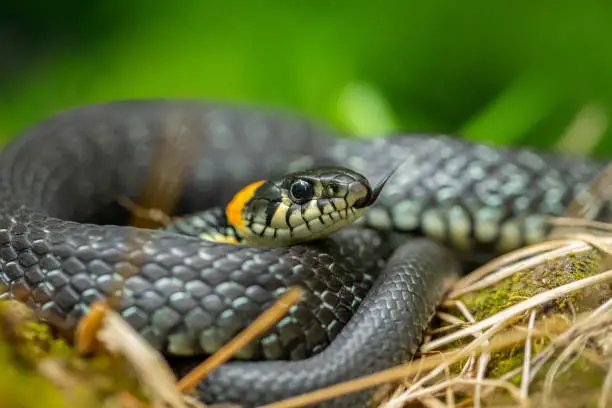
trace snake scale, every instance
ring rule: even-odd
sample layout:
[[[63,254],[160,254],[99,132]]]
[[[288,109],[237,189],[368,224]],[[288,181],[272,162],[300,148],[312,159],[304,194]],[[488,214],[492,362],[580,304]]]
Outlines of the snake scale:
[[[121,312],[124,318],[156,348],[170,355],[186,356],[212,352],[253,320],[290,285],[298,284],[306,290],[306,297],[273,330],[210,375],[199,387],[204,402],[232,402],[253,407],[403,363],[415,352],[434,309],[460,269],[459,257],[475,254],[494,254],[544,239],[544,215],[562,215],[567,205],[605,167],[602,162],[523,149],[502,149],[442,135],[398,134],[372,139],[346,138],[335,130],[288,112],[193,100],[132,100],[89,105],[62,112],[22,132],[0,152],[0,276],[5,298],[23,298],[40,311],[60,318],[72,328],[92,303],[122,288]],[[153,167],[166,157],[158,153],[159,145],[185,156],[174,214],[185,215],[225,205],[239,189],[252,182],[319,165],[338,164],[362,173],[371,181],[379,180],[401,161],[401,167],[389,181],[375,206],[357,223],[321,241],[296,246],[269,248],[208,242],[179,232],[190,227],[179,221],[174,229],[162,230],[127,227],[129,212],[117,202],[123,196],[138,202]],[[365,391],[326,402],[329,407],[368,407],[373,391]],[[158,194],[170,194],[175,173],[160,170]],[[601,205],[592,218],[609,219],[610,207]]]

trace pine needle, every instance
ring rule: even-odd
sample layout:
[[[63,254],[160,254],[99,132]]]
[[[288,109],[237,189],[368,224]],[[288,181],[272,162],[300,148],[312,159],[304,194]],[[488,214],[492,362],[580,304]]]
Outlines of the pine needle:
[[[295,287],[285,293],[269,308],[263,313],[250,325],[215,353],[191,371],[178,382],[177,386],[180,391],[187,393],[197,386],[197,384],[211,372],[219,366],[227,361],[241,349],[275,324],[283,318],[291,307],[299,302],[303,296],[303,290],[299,288]]]

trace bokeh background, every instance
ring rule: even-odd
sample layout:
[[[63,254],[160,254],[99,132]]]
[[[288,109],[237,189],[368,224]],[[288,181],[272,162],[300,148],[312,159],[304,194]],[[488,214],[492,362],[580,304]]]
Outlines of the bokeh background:
[[[164,97],[192,97],[242,101],[259,105],[290,108],[331,123],[355,135],[365,137],[399,130],[406,131],[452,133],[466,138],[508,145],[531,145],[578,154],[612,155],[612,140],[609,122],[612,105],[612,2],[586,0],[528,1],[428,1],[390,0],[378,3],[364,0],[307,1],[233,1],[177,0],[172,2],[152,0],[57,0],[46,2],[5,0],[0,7],[0,138],[4,143],[25,127],[59,110],[86,103],[129,98]]]

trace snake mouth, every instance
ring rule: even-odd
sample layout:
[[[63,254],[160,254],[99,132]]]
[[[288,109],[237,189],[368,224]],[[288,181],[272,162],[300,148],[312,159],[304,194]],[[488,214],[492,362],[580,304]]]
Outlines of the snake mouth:
[[[406,160],[402,160],[399,164],[394,167],[389,173],[385,175],[369,193],[367,196],[356,201],[354,205],[355,208],[363,208],[371,206],[376,203],[385,186],[390,179],[404,162]]]

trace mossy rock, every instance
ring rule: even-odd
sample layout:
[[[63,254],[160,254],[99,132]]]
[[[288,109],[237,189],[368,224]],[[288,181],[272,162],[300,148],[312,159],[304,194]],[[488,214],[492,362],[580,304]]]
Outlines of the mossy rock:
[[[573,254],[518,272],[490,287],[465,295],[460,298],[477,320],[483,320],[522,301],[549,290],[600,273],[608,261],[594,251],[585,253]],[[551,402],[548,406],[563,407],[596,407],[606,372],[601,367],[582,357],[578,357],[555,377],[552,394],[556,401],[549,401],[552,396],[543,394],[545,377],[555,357],[541,368],[530,387],[530,396],[533,406],[540,406],[544,401]],[[571,293],[537,307],[537,323],[545,319],[560,318],[570,323],[575,314],[592,310],[612,297],[612,284],[602,283]],[[524,349],[522,343],[511,348],[491,354],[491,359],[488,363],[486,377],[491,378],[499,378],[523,365]],[[483,401],[483,406],[507,406],[514,403],[507,393],[501,390],[493,393]],[[550,344],[549,338],[535,338],[532,344],[532,355],[536,355]],[[524,326],[528,323],[529,311],[514,321]],[[511,383],[518,387],[521,381],[521,373],[510,379]],[[462,364],[455,364],[452,369],[456,375],[461,368]],[[452,347],[461,347],[460,342],[455,342]],[[472,338],[460,340],[467,344]]]
[[[518,272],[492,286],[476,292],[464,295],[461,299],[474,315],[477,320],[482,320],[524,300],[528,299],[538,294],[599,273],[602,269],[601,257],[593,252],[579,254],[571,254],[563,258],[546,262],[531,269]],[[556,299],[551,303],[543,305],[538,309],[544,313],[578,313],[597,306],[612,296],[612,286],[606,283],[592,286],[583,290],[574,292]]]
[[[119,402],[127,395],[141,401],[145,401],[137,380],[126,361],[122,357],[101,353],[89,358],[82,357],[64,340],[55,335],[51,327],[39,321],[25,305],[15,301],[0,301],[0,310],[0,384],[1,406],[20,408],[30,408],[44,406],[48,408],[73,408],[126,407]]]

